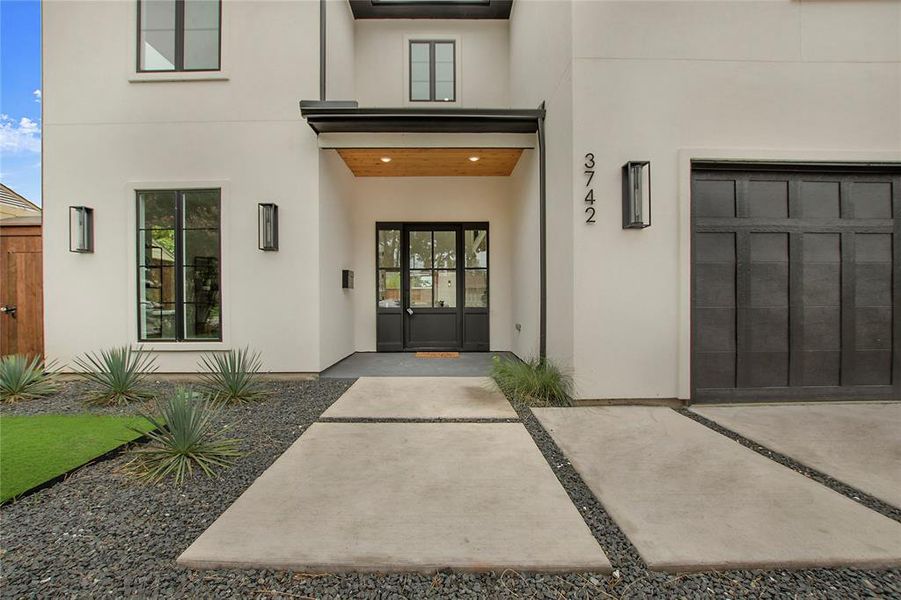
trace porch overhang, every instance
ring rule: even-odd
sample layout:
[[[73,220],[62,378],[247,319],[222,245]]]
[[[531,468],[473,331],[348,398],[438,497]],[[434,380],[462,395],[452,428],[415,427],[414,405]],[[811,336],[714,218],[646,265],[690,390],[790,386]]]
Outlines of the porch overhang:
[[[537,133],[539,120],[544,118],[545,109],[490,109],[450,108],[360,108],[353,102],[340,102],[300,101],[301,115],[317,134],[330,133]]]

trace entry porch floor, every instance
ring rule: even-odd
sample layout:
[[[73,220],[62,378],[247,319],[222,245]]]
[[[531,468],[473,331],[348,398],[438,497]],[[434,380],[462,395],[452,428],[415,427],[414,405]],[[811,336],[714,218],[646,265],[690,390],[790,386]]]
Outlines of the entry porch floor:
[[[494,352],[425,353],[409,352],[357,352],[338,362],[322,372],[319,377],[326,378],[393,377],[486,377],[490,372],[492,361],[495,356],[511,358],[515,357],[514,353],[499,351]]]

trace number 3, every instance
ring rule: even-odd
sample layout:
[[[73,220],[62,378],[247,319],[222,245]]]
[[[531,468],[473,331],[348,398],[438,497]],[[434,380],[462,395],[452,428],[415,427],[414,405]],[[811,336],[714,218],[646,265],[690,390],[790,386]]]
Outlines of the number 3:
[[[594,168],[595,164],[594,156],[593,153],[587,153],[585,156],[585,167],[586,169],[590,169]]]

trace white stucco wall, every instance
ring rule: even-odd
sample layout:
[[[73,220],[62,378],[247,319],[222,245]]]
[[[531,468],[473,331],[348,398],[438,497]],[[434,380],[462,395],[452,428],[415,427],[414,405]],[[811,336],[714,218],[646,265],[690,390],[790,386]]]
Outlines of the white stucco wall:
[[[584,225],[582,195],[573,192],[575,376],[581,398],[687,397],[690,389],[688,185],[691,157],[817,160],[884,160],[901,158],[901,3],[868,1],[800,2],[781,0],[760,2],[575,2],[573,8],[574,187],[585,185],[578,163],[586,151],[596,154],[597,225]],[[651,160],[653,181],[653,226],[640,231],[621,229],[621,165],[628,160]]]
[[[573,308],[572,285],[573,278],[572,205],[572,93],[572,8],[570,2],[555,0],[516,0],[510,20],[511,67],[510,72],[511,97],[515,108],[536,108],[542,101],[546,102],[547,162],[547,356],[568,371],[573,367]],[[518,318],[523,320],[525,336],[518,354],[524,358],[537,356],[539,289],[537,247],[535,243],[535,262],[518,263],[514,293],[517,297]],[[517,194],[530,206],[518,221],[517,240],[538,239],[538,155],[537,151],[529,158],[533,166],[529,171],[515,174],[526,179],[519,182]],[[532,254],[529,248],[522,248],[525,258]]]
[[[327,74],[326,83],[327,100],[350,100],[355,99],[355,22],[349,3],[345,0],[327,0],[326,5],[326,70]]]
[[[405,77],[407,36],[430,38],[456,39],[458,44],[457,85],[458,100],[453,106],[502,108],[509,106],[508,74],[509,70],[509,38],[507,21],[499,20],[468,21],[464,20],[358,20],[355,24],[356,81],[355,92],[361,106],[384,107],[396,107],[408,104],[408,89]],[[420,107],[428,103],[417,102],[412,104]],[[448,106],[452,104],[439,103],[435,106]]]
[[[222,71],[212,80],[161,82],[158,75],[135,75],[135,2],[46,2],[43,7],[44,78],[44,214],[45,340],[47,357],[67,364],[77,353],[136,342],[135,188],[222,186],[223,343],[157,344],[160,371],[194,370],[199,350],[251,345],[262,351],[266,369],[277,371],[318,371],[318,229],[318,150],[315,136],[298,115],[297,100],[318,97],[318,2],[224,2]],[[95,252],[84,256],[68,252],[68,206],[84,204],[95,209]],[[257,249],[257,203],[266,201],[280,204],[281,251],[267,254]]]
[[[355,351],[354,304],[359,294],[356,289],[342,289],[341,270],[354,268],[354,251],[356,244],[353,227],[355,178],[344,162],[335,151],[323,150],[320,154],[319,237],[319,371],[324,369]]]

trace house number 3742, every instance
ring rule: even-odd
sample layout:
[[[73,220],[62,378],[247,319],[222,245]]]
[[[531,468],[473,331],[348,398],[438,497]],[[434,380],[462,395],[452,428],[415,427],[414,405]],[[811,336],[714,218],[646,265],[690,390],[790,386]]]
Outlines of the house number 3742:
[[[584,197],[584,201],[587,205],[584,210],[586,217],[585,223],[594,224],[596,211],[594,205],[595,199],[592,184],[595,171],[595,158],[593,153],[585,153],[584,174],[586,178],[586,193]]]

